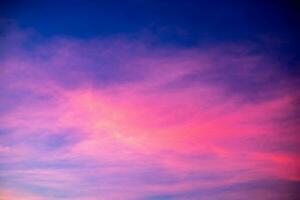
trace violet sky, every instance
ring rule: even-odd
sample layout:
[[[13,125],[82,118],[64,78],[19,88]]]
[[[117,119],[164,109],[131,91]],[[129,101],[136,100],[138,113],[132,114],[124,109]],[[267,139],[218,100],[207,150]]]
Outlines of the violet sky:
[[[5,0],[0,2],[0,200],[253,200],[299,200],[300,177],[299,64],[299,11],[299,4],[295,1],[171,1],[167,0],[123,1],[39,1]]]

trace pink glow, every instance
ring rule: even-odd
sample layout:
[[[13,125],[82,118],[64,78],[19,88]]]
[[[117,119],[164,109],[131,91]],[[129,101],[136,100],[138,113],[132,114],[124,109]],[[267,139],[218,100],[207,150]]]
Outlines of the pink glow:
[[[1,61],[4,77],[5,89],[11,92],[21,91],[30,96],[30,100],[20,102],[0,118],[1,128],[12,131],[14,139],[42,138],[58,134],[62,137],[76,137],[76,141],[58,148],[48,149],[33,143],[17,142],[13,145],[0,145],[0,153],[6,156],[0,163],[4,164],[19,163],[21,167],[2,170],[7,176],[20,175],[13,184],[31,184],[55,190],[77,187],[86,195],[78,199],[92,200],[96,196],[106,199],[134,199],[149,195],[172,194],[188,191],[211,189],[257,180],[274,179],[300,181],[299,166],[300,159],[296,151],[288,148],[280,149],[282,144],[287,145],[300,138],[291,132],[299,128],[286,124],[285,120],[293,110],[298,95],[289,91],[287,83],[267,92],[270,97],[255,101],[248,101],[244,99],[247,94],[233,92],[223,84],[215,84],[208,81],[192,83],[186,86],[183,77],[196,72],[208,77],[216,76],[216,71],[226,72],[225,66],[229,64],[242,64],[234,67],[235,73],[249,78],[247,73],[263,64],[271,67],[266,70],[260,71],[253,77],[254,81],[260,81],[279,72],[270,70],[277,63],[266,55],[252,56],[246,46],[232,47],[235,52],[226,54],[228,47],[221,46],[206,50],[196,49],[187,50],[167,49],[171,54],[165,55],[166,49],[148,49],[139,43],[130,45],[120,39],[105,41],[98,40],[86,42],[66,39],[55,40],[44,46],[38,46],[34,52],[29,54],[18,46],[14,50],[19,54],[9,55]],[[115,56],[122,67],[122,74],[135,74],[137,80],[113,84],[93,84],[91,74],[85,72],[85,65],[97,65],[103,60],[114,60]],[[63,160],[77,163],[78,168],[72,169],[43,169],[22,167],[23,163],[34,161],[52,163]],[[153,173],[153,177],[162,172],[174,179],[182,181],[168,184],[163,184],[158,181],[153,184],[140,178],[137,172]],[[77,88],[70,88],[54,78],[65,80],[62,74],[67,65],[81,67],[75,70],[69,69],[66,71],[78,78]],[[6,192],[4,184],[4,192],[0,193],[0,198],[12,200],[20,199],[20,191]],[[36,197],[32,194],[25,195],[21,194],[23,200],[47,199],[47,197]],[[268,194],[257,191],[252,194],[253,199],[257,194],[261,198],[271,199]],[[203,181],[202,177],[211,174],[218,178]],[[224,199],[232,199],[236,193],[224,193]],[[101,177],[109,177],[108,183],[101,182]],[[129,51],[141,52],[132,56]],[[193,178],[192,174],[197,174],[201,178]],[[92,184],[87,180],[96,178]],[[42,55],[51,55],[46,60]],[[113,43],[109,49],[104,46]],[[92,56],[78,56],[85,53]]]

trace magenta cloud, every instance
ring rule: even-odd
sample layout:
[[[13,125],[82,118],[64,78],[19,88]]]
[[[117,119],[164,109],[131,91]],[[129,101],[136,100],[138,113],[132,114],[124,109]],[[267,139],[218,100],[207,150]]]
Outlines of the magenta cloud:
[[[142,38],[134,40],[123,37],[83,39],[58,37],[46,41],[34,31],[13,30],[1,38],[5,52],[0,59],[1,72],[0,143],[0,198],[12,200],[21,198],[26,200],[69,199],[91,200],[98,199],[187,199],[241,199],[286,199],[293,195],[292,189],[300,182],[299,168],[300,164],[298,143],[299,139],[295,108],[299,95],[294,86],[295,80],[279,68],[283,63],[270,54],[259,50],[257,46],[250,44],[224,44],[193,48],[165,47],[154,45]],[[282,188],[272,192],[269,188]]]

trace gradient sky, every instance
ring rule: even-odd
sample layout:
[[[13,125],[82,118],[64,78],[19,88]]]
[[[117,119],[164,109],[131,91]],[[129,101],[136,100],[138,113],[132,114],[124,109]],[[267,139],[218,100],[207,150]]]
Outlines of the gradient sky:
[[[296,200],[300,198],[300,160],[299,57],[299,4],[295,1],[190,1],[75,1],[12,1],[0,2],[0,200],[253,200]]]

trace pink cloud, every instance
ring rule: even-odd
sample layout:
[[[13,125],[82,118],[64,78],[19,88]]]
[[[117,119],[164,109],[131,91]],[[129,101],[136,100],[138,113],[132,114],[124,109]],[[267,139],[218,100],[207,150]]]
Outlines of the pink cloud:
[[[229,76],[250,79],[250,83],[259,84],[270,77],[278,76],[278,70],[274,67],[277,63],[265,55],[251,55],[248,48],[242,45],[228,48],[222,46],[207,50],[197,49],[186,50],[149,48],[138,42],[130,43],[121,39],[81,41],[74,39],[58,39],[41,45],[37,45],[32,53],[20,48],[18,56],[8,55],[1,62],[4,69],[4,94],[11,109],[0,117],[1,129],[8,130],[9,134],[1,136],[5,144],[0,147],[0,154],[6,157],[0,163],[9,165],[0,172],[6,177],[5,182],[15,184],[14,175],[19,174],[18,184],[26,188],[28,183],[55,190],[71,189],[73,184],[77,185],[84,194],[81,199],[93,199],[96,195],[109,199],[130,199],[146,197],[150,195],[170,194],[174,195],[185,191],[213,189],[255,180],[270,179],[299,180],[299,157],[289,148],[280,153],[267,150],[278,147],[300,137],[291,133],[300,128],[293,124],[285,128],[286,119],[293,110],[298,95],[289,92],[286,84],[269,87],[268,96],[259,96],[252,101],[246,98],[255,96],[246,85],[243,91],[236,91],[233,83]],[[154,176],[165,173],[165,179],[176,179],[173,183],[163,184],[158,180],[153,185],[139,176],[148,171]],[[60,133],[59,137],[78,137],[73,141],[66,141],[58,147],[47,143],[53,135]],[[62,169],[57,165],[63,161],[75,163],[82,170]],[[211,173],[218,178],[203,181],[201,177]],[[284,142],[274,143],[265,138],[281,137]],[[9,95],[17,94],[20,100],[17,104]],[[51,170],[39,166],[44,163],[53,165]],[[10,170],[16,162],[20,169]],[[27,167],[28,163],[34,163],[38,166]],[[257,148],[262,142],[267,148]],[[263,70],[257,69],[262,65],[268,65]],[[93,196],[88,198],[88,191],[92,192]],[[100,76],[99,81],[93,72]],[[193,174],[200,177],[193,179]],[[125,80],[120,80],[124,74]],[[69,86],[74,81],[74,87]],[[106,82],[101,79],[107,77]]]

